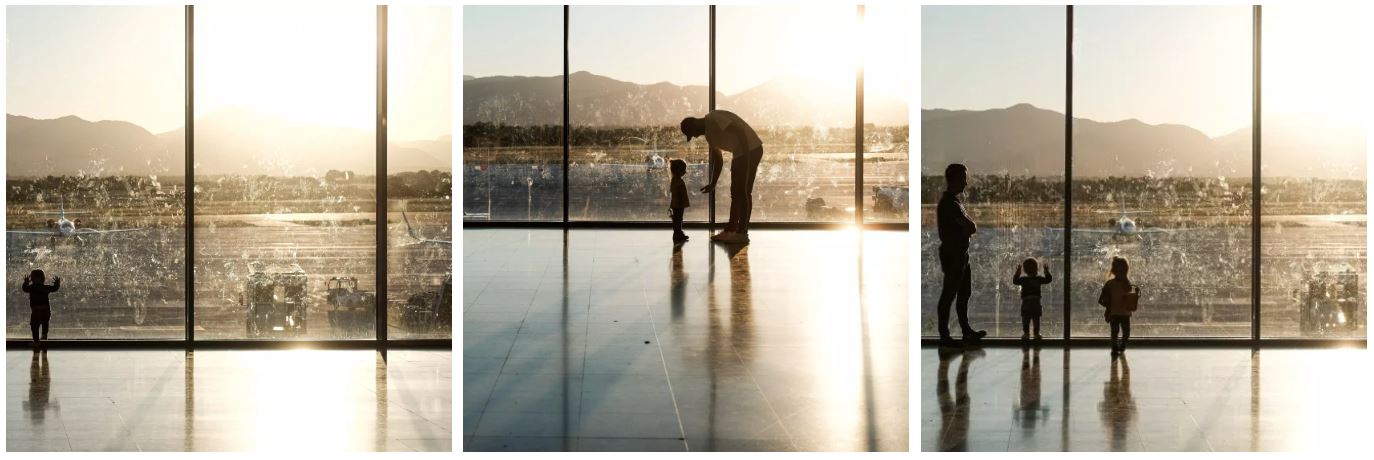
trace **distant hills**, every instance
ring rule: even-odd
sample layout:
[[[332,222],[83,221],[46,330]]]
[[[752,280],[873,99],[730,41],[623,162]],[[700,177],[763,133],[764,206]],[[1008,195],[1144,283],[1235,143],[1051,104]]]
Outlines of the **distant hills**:
[[[983,110],[922,109],[922,175],[939,175],[947,163],[962,162],[978,173],[1004,173],[1016,175],[1063,175],[1064,158],[1064,114],[1020,103],[1007,108]],[[1245,177],[1251,174],[1251,132],[1249,128],[1214,139],[1191,127],[1173,124],[1152,125],[1134,119],[1107,123],[1077,117],[1074,122],[1074,176],[1212,176]],[[1265,174],[1363,179],[1365,174],[1364,142],[1351,146],[1350,139],[1363,139],[1363,133],[1343,131],[1333,127],[1306,127],[1279,119],[1264,126],[1263,162]]]
[[[671,83],[637,84],[581,71],[569,75],[571,121],[574,125],[603,127],[674,126],[685,116],[699,116],[707,111],[708,87],[696,85],[680,86]],[[855,97],[853,87],[834,88],[813,80],[791,78],[772,80],[734,95],[717,92],[717,107],[735,112],[756,127],[779,126],[844,127],[853,125]],[[473,77],[463,76],[464,91],[464,124],[480,122],[510,125],[558,125],[562,123],[562,76],[541,77],[513,76]],[[899,126],[908,124],[907,105],[899,100],[877,94],[866,94],[865,121],[879,125]]]
[[[198,174],[249,174],[321,176],[329,169],[348,170],[367,175],[373,171],[375,139],[370,131],[342,127],[294,122],[241,109],[229,109],[212,113],[196,121],[196,157]],[[83,171],[90,174],[181,175],[184,167],[184,129],[155,134],[137,125],[121,121],[89,121],[73,116],[51,119],[39,119],[9,114],[7,118],[6,164],[9,177],[74,174]],[[452,137],[446,136],[437,139],[416,141],[390,141],[388,169],[393,172],[452,168]]]

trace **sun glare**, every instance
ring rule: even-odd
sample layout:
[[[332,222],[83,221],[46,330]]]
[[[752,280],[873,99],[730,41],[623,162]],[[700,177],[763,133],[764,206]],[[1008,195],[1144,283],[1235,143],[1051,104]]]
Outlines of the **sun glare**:
[[[376,9],[371,6],[288,7],[273,5],[250,7],[228,6],[205,6],[196,8],[196,114],[198,118],[229,107],[239,107],[296,121],[368,129],[373,125],[376,69]]]

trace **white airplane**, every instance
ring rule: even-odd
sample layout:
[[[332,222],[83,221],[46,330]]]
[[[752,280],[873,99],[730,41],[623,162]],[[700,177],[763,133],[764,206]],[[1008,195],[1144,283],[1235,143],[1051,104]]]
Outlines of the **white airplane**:
[[[423,238],[415,231],[411,225],[405,212],[402,211],[403,218],[408,234],[414,239],[421,243],[430,243],[451,245],[453,241],[445,240],[439,240]]]
[[[1132,219],[1129,216],[1133,214],[1147,214],[1153,211],[1126,211],[1124,199],[1121,204],[1121,209],[1117,218],[1113,220],[1111,229],[1074,229],[1074,233],[1085,233],[1108,234],[1115,236],[1133,236],[1145,234],[1164,233],[1172,233],[1183,229],[1142,228]],[[1098,210],[1093,213],[1104,214],[1113,214],[1117,211],[1110,211]]]
[[[59,211],[55,212],[49,211],[30,211],[31,214],[42,215],[58,215],[57,221],[48,220],[49,230],[9,230],[8,233],[19,234],[41,235],[55,237],[74,237],[83,242],[82,235],[100,235],[104,234],[147,230],[143,228],[101,230],[86,228],[76,228],[80,223],[80,219],[73,221],[66,218],[67,214],[87,214],[87,211],[77,211],[67,212],[63,203],[59,203]]]
[[[661,169],[667,166],[666,159],[660,154],[656,144],[656,140],[650,140],[635,136],[631,136],[626,138],[627,139],[637,140],[651,145],[651,149],[645,157],[645,164],[648,169]]]

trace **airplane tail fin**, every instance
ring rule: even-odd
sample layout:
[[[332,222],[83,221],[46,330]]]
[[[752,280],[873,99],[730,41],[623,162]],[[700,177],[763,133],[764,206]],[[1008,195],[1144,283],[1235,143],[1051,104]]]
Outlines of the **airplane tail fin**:
[[[411,237],[417,240],[423,240],[423,238],[419,237],[413,228],[410,222],[409,222],[407,214],[403,210],[402,212],[403,220],[406,226],[407,232]]]

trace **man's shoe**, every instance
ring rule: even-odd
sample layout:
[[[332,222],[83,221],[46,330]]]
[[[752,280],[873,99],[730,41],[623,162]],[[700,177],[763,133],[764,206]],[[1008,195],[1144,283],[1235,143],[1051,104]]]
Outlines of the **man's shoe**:
[[[721,238],[734,233],[732,230],[727,229],[713,235],[711,235],[709,239],[713,241],[717,241]]]
[[[963,340],[968,341],[975,341],[984,338],[987,334],[986,330],[979,330],[977,331],[965,331],[963,334]]]
[[[1038,340],[1042,340],[1043,338],[1043,336],[1039,334],[1035,334],[1034,337],[1034,339]]]
[[[1030,338],[1030,336],[1028,334],[1024,334],[1019,338],[1023,341],[1029,340]]]

